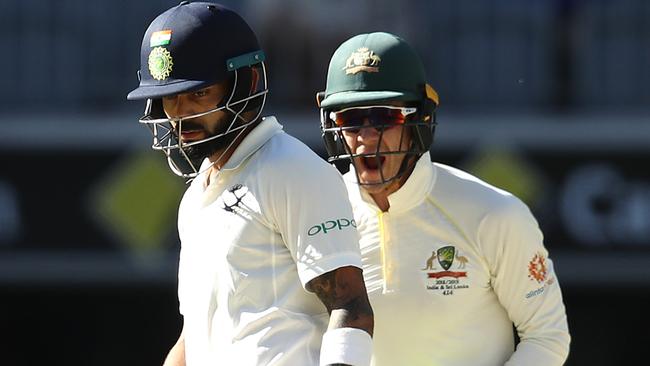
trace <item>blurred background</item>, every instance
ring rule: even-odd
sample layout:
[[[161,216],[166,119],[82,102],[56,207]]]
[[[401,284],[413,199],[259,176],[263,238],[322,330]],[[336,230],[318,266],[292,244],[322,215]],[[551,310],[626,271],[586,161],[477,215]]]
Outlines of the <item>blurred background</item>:
[[[287,129],[324,157],[314,94],[324,88],[328,61],[336,46],[356,33],[382,30],[399,34],[414,46],[425,62],[429,80],[442,97],[432,159],[463,168],[521,197],[537,216],[561,282],[573,341],[568,365],[622,365],[641,359],[648,339],[650,296],[650,4],[648,0],[410,0],[311,0],[223,1],[251,22],[267,54],[270,91],[266,114],[276,114]],[[125,100],[126,93],[136,87],[140,41],[150,21],[177,1],[1,0],[0,9],[0,364],[7,366],[45,364],[86,365],[159,365],[176,339],[181,326],[176,295],[176,272],[179,246],[174,219],[185,183],[170,172],[160,154],[149,149],[152,137],[137,121],[145,105]]]

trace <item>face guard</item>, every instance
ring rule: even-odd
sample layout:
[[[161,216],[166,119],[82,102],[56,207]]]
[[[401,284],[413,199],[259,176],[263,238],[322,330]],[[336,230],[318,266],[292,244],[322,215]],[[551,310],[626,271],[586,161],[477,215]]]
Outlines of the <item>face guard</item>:
[[[265,103],[268,90],[265,66],[263,62],[247,68],[233,70],[233,86],[225,100],[214,108],[200,113],[174,118],[167,118],[162,107],[162,99],[147,99],[144,115],[138,121],[147,126],[153,134],[152,148],[165,154],[170,169],[177,175],[187,179],[192,179],[208,169],[222,158],[232,147],[236,139],[244,133],[248,127],[256,123],[259,119]],[[179,133],[183,128],[183,123],[201,117],[212,114],[223,110],[230,119],[226,122],[222,121],[217,132],[203,139],[187,143],[183,143]],[[218,151],[222,151],[216,160],[201,170],[201,165],[204,159]],[[247,118],[243,116],[244,112],[254,112],[246,114],[253,116]],[[253,76],[258,79],[253,81]]]
[[[433,141],[435,125],[435,110],[438,104],[438,95],[426,81],[424,66],[414,49],[401,37],[385,32],[374,32],[356,35],[342,43],[336,50],[330,60],[325,91],[317,93],[317,103],[321,111],[321,129],[330,163],[350,158],[359,180],[358,161],[362,161],[371,168],[377,167],[381,173],[376,175],[382,180],[376,183],[382,185],[408,175],[414,166],[417,158],[428,151]],[[355,154],[344,140],[344,132],[373,128],[377,131],[381,144],[385,138],[384,132],[396,125],[401,125],[400,143],[410,138],[409,146],[401,146],[395,151],[380,151],[381,146],[371,152],[363,150],[364,154]],[[404,155],[399,171],[391,176],[385,176],[383,161],[390,155]],[[351,112],[366,118],[362,124],[353,114],[345,114]],[[398,135],[391,132],[392,137]]]
[[[243,136],[259,120],[268,92],[266,71],[264,63],[265,56],[253,31],[242,17],[230,9],[214,3],[183,1],[178,5],[168,9],[156,17],[145,31],[140,50],[140,68],[138,72],[139,86],[126,95],[129,100],[147,100],[144,115],[139,121],[149,127],[153,135],[152,148],[164,153],[173,172],[185,178],[192,178],[201,173],[201,163],[208,156],[213,157],[217,151],[223,151],[220,159],[233,148],[237,137]],[[222,82],[227,94],[218,105],[208,106],[201,113],[170,119],[164,114],[162,98],[196,91]],[[198,129],[207,134],[202,140],[182,142],[181,133]],[[218,131],[205,129],[196,119],[207,115]]]
[[[359,185],[383,185],[398,179],[411,170],[419,157],[428,150],[432,142],[435,124],[435,115],[432,108],[426,104],[419,107],[404,107],[385,105],[377,105],[373,106],[360,106],[331,111],[321,108],[321,128],[327,151],[329,156],[327,161],[332,162],[349,159],[353,166]],[[379,142],[375,151],[363,153],[354,153],[346,142],[342,132],[359,133],[362,128],[373,128],[377,130]],[[380,181],[369,183],[360,182],[356,159],[371,159],[375,161],[380,175]],[[399,149],[391,151],[380,151],[385,130],[401,127]],[[385,176],[383,170],[383,162],[386,155],[405,155],[397,173],[391,176]],[[408,132],[412,140],[407,147],[402,148]]]

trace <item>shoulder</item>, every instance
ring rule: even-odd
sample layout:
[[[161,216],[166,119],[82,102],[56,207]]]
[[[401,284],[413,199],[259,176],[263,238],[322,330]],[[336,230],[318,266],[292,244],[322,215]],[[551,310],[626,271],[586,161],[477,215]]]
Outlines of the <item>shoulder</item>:
[[[256,168],[261,172],[265,173],[271,180],[274,176],[280,178],[284,181],[296,181],[300,182],[309,181],[316,181],[328,177],[339,180],[341,180],[340,174],[334,168],[302,142],[296,138],[284,132],[278,132],[257,152],[257,159]]]
[[[437,178],[432,193],[432,199],[446,215],[452,219],[465,234],[469,240],[473,242],[489,262],[493,264],[500,260],[504,250],[522,250],[526,248],[538,248],[543,239],[543,235],[535,218],[527,205],[517,197],[506,191],[493,186],[470,174],[461,170],[440,164],[435,164],[437,172]]]
[[[358,183],[357,179],[356,174],[353,169],[351,169],[343,175],[343,180],[345,184],[349,200],[352,206],[355,210],[355,212],[360,212],[362,207],[367,206],[363,202],[362,194],[362,190]]]
[[[431,192],[434,197],[449,202],[456,202],[470,204],[477,208],[491,211],[503,209],[507,210],[510,207],[524,205],[521,201],[509,192],[494,186],[469,173],[454,167],[438,163],[433,163],[436,174],[436,180]]]
[[[200,198],[201,190],[201,183],[194,179],[186,189],[180,201],[178,208],[178,214],[177,218],[178,222],[178,229],[181,235],[183,234],[184,230],[184,225],[193,210],[196,206],[194,202],[195,202]]]
[[[511,223],[523,221],[532,223],[536,223],[527,205],[518,198],[509,192],[494,186],[462,170],[439,163],[433,163],[436,171],[436,180],[430,193],[430,197],[432,201],[456,220],[476,229],[488,222],[493,224],[507,222]]]
[[[191,201],[195,199],[201,192],[201,184],[198,179],[193,179],[186,187],[186,189],[182,196],[180,201],[179,208],[181,209],[185,206],[189,205]]]
[[[349,191],[353,191],[354,189],[358,187],[357,180],[356,176],[352,170],[350,170],[344,174],[343,175],[343,179],[348,190]]]

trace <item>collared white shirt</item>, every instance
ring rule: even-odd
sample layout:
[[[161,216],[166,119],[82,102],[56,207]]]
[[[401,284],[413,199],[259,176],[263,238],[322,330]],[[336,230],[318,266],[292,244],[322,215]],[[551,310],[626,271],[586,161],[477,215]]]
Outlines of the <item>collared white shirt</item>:
[[[267,117],[248,134],[222,169],[211,176],[209,186],[205,184],[209,172],[202,173],[192,183],[182,200],[179,211],[179,232],[182,244],[179,268],[179,291],[180,310],[184,317],[185,348],[187,365],[317,365],[321,340],[329,319],[326,309],[315,294],[307,292],[304,287],[314,277],[343,266],[361,266],[357,234],[343,181],[337,171],[296,139],[284,133],[274,117]]]
[[[536,221],[526,206],[515,197],[455,168],[431,162],[428,152],[419,159],[411,175],[402,187],[388,197],[390,209],[383,213],[367,193],[359,189],[354,171],[350,171],[345,177],[359,232],[365,280],[375,317],[373,366],[462,365],[561,365],[567,357],[570,338],[560,288]],[[514,355],[513,322],[521,340]]]

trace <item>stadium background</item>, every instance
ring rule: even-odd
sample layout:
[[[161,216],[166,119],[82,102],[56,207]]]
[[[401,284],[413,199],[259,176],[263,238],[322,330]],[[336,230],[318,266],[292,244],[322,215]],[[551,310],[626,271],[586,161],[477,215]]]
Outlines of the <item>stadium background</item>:
[[[413,44],[423,58],[431,82],[441,95],[438,131],[432,153],[436,160],[464,168],[519,195],[532,208],[542,227],[562,285],[573,340],[568,365],[619,365],[645,358],[650,297],[650,5],[647,0],[509,0],[363,1],[235,0],[222,2],[241,12],[257,32],[267,56],[271,90],[266,112],[277,115],[288,130],[323,155],[313,94],[324,87],[328,58],[339,43],[355,33],[382,30],[398,33]],[[175,290],[178,247],[174,219],[184,184],[167,170],[161,155],[148,149],[150,133],[136,122],[144,105],[124,100],[127,92],[136,86],[140,39],[151,19],[176,1],[4,0],[0,3],[0,326],[0,364],[9,366],[43,364],[90,365],[159,365],[180,330]]]

